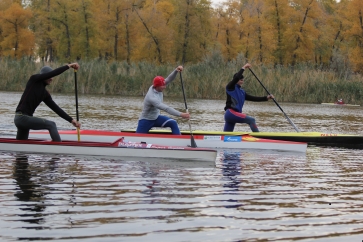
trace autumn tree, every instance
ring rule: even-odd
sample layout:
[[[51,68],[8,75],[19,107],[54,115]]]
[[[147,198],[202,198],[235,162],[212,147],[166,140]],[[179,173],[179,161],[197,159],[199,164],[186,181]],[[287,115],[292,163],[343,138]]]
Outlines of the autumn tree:
[[[248,37],[251,41],[250,42],[250,58],[260,63],[272,63],[274,60],[273,53],[276,48],[276,42],[273,33],[273,27],[271,23],[267,19],[267,6],[263,0],[250,0],[244,7],[245,22],[244,25],[245,29],[248,30]]]
[[[315,26],[315,22],[321,15],[321,9],[318,4],[316,0],[290,0],[290,9],[291,13],[289,20],[289,26],[286,32],[284,44],[286,48],[288,55],[286,55],[286,63],[290,63],[294,65],[299,62],[305,62],[314,59],[314,40],[318,38],[319,32],[318,28]]]
[[[57,55],[56,50],[56,40],[57,36],[53,33],[54,31],[54,27],[51,18],[51,12],[55,8],[51,6],[54,5],[54,1],[48,0],[32,0],[30,7],[33,13],[33,17],[31,21],[30,27],[35,34],[36,41],[37,45],[36,53],[39,58],[43,61],[54,61]]]
[[[172,51],[174,31],[171,27],[171,19],[174,12],[174,6],[171,0],[163,0],[157,1],[149,0],[145,0],[136,5],[135,4],[133,9],[143,27],[140,31],[140,38],[138,54],[139,57],[150,61],[155,61],[159,63],[163,63],[172,61]]]
[[[176,9],[173,15],[173,25],[172,27],[175,31],[174,41],[175,45],[175,61],[182,62],[193,62],[193,61],[201,58],[207,51],[212,42],[211,37],[212,34],[211,29],[211,24],[210,3],[205,0],[180,0],[175,2]]]
[[[96,21],[93,10],[95,6],[93,0],[79,0],[75,6],[76,12],[77,13],[75,17],[80,24],[76,29],[75,33],[77,37],[74,40],[74,52],[76,53],[77,59],[84,59],[89,60],[89,59],[97,57],[96,38],[97,27],[96,26]]]
[[[349,54],[351,62],[354,64],[354,71],[362,73],[363,71],[363,2],[359,0],[352,0],[350,1],[344,1],[347,5],[346,11],[344,12],[345,18],[349,21],[345,22],[348,28],[345,32],[346,37],[349,42],[350,52]]]
[[[2,53],[2,55],[6,56],[10,56],[14,58],[21,58],[25,56],[33,56],[33,53],[35,45],[34,36],[33,32],[28,29],[29,23],[30,18],[32,17],[32,13],[30,9],[25,9],[17,3],[13,3],[10,7],[3,11],[1,11],[0,19],[1,33],[1,40],[0,44]]]
[[[272,28],[272,35],[271,41],[275,44],[274,52],[272,53],[275,59],[275,63],[282,65],[284,62],[285,48],[283,42],[285,33],[288,27],[288,21],[290,13],[288,0],[265,0],[266,8],[266,20],[271,24]]]
[[[248,44],[245,40],[247,40],[244,35],[245,31],[243,24],[244,15],[242,14],[243,8],[238,1],[234,0],[230,0],[224,5],[226,6],[221,6],[216,9],[214,24],[215,24],[215,32],[214,36],[216,41],[220,43],[222,53],[226,56],[227,60],[231,60],[235,58],[240,51],[244,50],[245,53],[249,51],[245,49],[247,48]],[[241,15],[243,18],[240,18]]]

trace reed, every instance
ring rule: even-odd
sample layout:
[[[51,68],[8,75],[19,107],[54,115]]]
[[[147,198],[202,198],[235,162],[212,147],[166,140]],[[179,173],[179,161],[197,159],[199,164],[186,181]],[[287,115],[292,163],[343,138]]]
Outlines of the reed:
[[[293,66],[280,66],[258,65],[252,67],[254,72],[269,91],[280,102],[314,103],[333,102],[339,98],[343,98],[345,102],[363,105],[362,95],[363,89],[362,76],[351,72],[348,68],[341,70],[318,67],[307,62]],[[107,62],[100,59],[86,62],[80,62],[81,67],[78,73],[78,89],[81,94],[106,94],[129,96],[143,96],[152,84],[153,78],[157,75],[166,76],[177,67],[172,64],[158,65],[146,62],[133,63],[129,65],[125,62]],[[233,75],[248,61],[241,54],[234,60],[229,62],[225,61],[220,53],[214,52],[204,58],[202,62],[184,65],[183,80],[187,98],[208,99],[225,99],[225,85],[232,79]],[[23,91],[27,81],[32,74],[38,73],[42,66],[48,65],[54,68],[64,65],[61,63],[54,63],[34,62],[26,59],[16,60],[3,57],[0,61],[0,91]],[[68,71],[54,78],[53,82],[48,88],[50,92],[59,93],[74,93],[74,75],[72,71]],[[251,73],[246,69],[244,88],[249,94],[259,96],[266,95],[265,91]],[[176,97],[182,97],[182,91],[178,75],[176,80],[165,90],[165,96]]]

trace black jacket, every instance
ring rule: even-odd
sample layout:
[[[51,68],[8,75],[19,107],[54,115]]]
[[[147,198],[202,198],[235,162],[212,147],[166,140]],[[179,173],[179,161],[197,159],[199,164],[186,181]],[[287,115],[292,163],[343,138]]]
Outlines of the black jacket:
[[[16,112],[20,111],[24,114],[31,116],[33,116],[36,109],[42,101],[51,109],[61,117],[69,122],[71,122],[73,118],[63,111],[53,100],[49,93],[46,89],[46,85],[44,81],[49,79],[60,74],[69,69],[68,65],[65,65],[54,70],[50,72],[42,74],[36,74],[31,76],[26,85],[26,87],[23,93],[19,103],[16,109]]]

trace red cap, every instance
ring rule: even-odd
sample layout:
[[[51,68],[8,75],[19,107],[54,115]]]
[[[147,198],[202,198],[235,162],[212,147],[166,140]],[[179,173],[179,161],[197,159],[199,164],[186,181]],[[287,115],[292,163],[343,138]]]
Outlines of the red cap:
[[[164,86],[166,85],[165,80],[162,76],[156,76],[153,81],[153,86],[155,87]]]

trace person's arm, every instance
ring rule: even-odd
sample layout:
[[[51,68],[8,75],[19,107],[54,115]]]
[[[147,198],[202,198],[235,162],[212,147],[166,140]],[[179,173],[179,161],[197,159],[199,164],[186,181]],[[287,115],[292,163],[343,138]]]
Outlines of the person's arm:
[[[182,66],[178,66],[174,71],[169,74],[169,75],[165,80],[166,85],[167,85],[175,79],[178,72],[180,72],[184,69],[183,68]]]
[[[62,109],[55,103],[49,93],[46,98],[43,101],[47,106],[62,118],[71,123],[72,123],[73,118],[71,117]]]
[[[44,81],[56,76],[60,75],[60,74],[69,69],[69,66],[67,65],[60,67],[49,72],[41,74],[38,74],[32,75],[36,77],[36,81],[38,82],[40,81]]]
[[[250,95],[246,93],[246,95],[245,100],[258,102],[267,101],[274,98],[274,96],[272,94],[267,96],[259,97]]]
[[[182,113],[174,109],[163,103],[159,100],[157,98],[153,98],[149,100],[149,101],[153,106],[170,114],[171,115],[179,117],[181,117],[181,115]]]
[[[79,64],[77,63],[71,63],[58,68],[46,73],[40,74],[38,74],[32,75],[36,77],[36,81],[42,81],[47,80],[51,78],[59,75],[70,68],[72,68],[78,70],[79,68]]]
[[[242,67],[235,75],[234,73],[233,79],[227,84],[226,89],[230,91],[233,91],[235,88],[235,86],[240,79],[242,78],[242,73],[243,75],[244,70]]]
[[[238,71],[240,72],[235,73],[233,77],[232,81],[231,81],[227,84],[226,89],[229,91],[233,91],[235,88],[235,84],[236,86],[237,82],[243,78],[243,73],[246,68],[250,68],[251,66],[251,64],[247,63]]]

